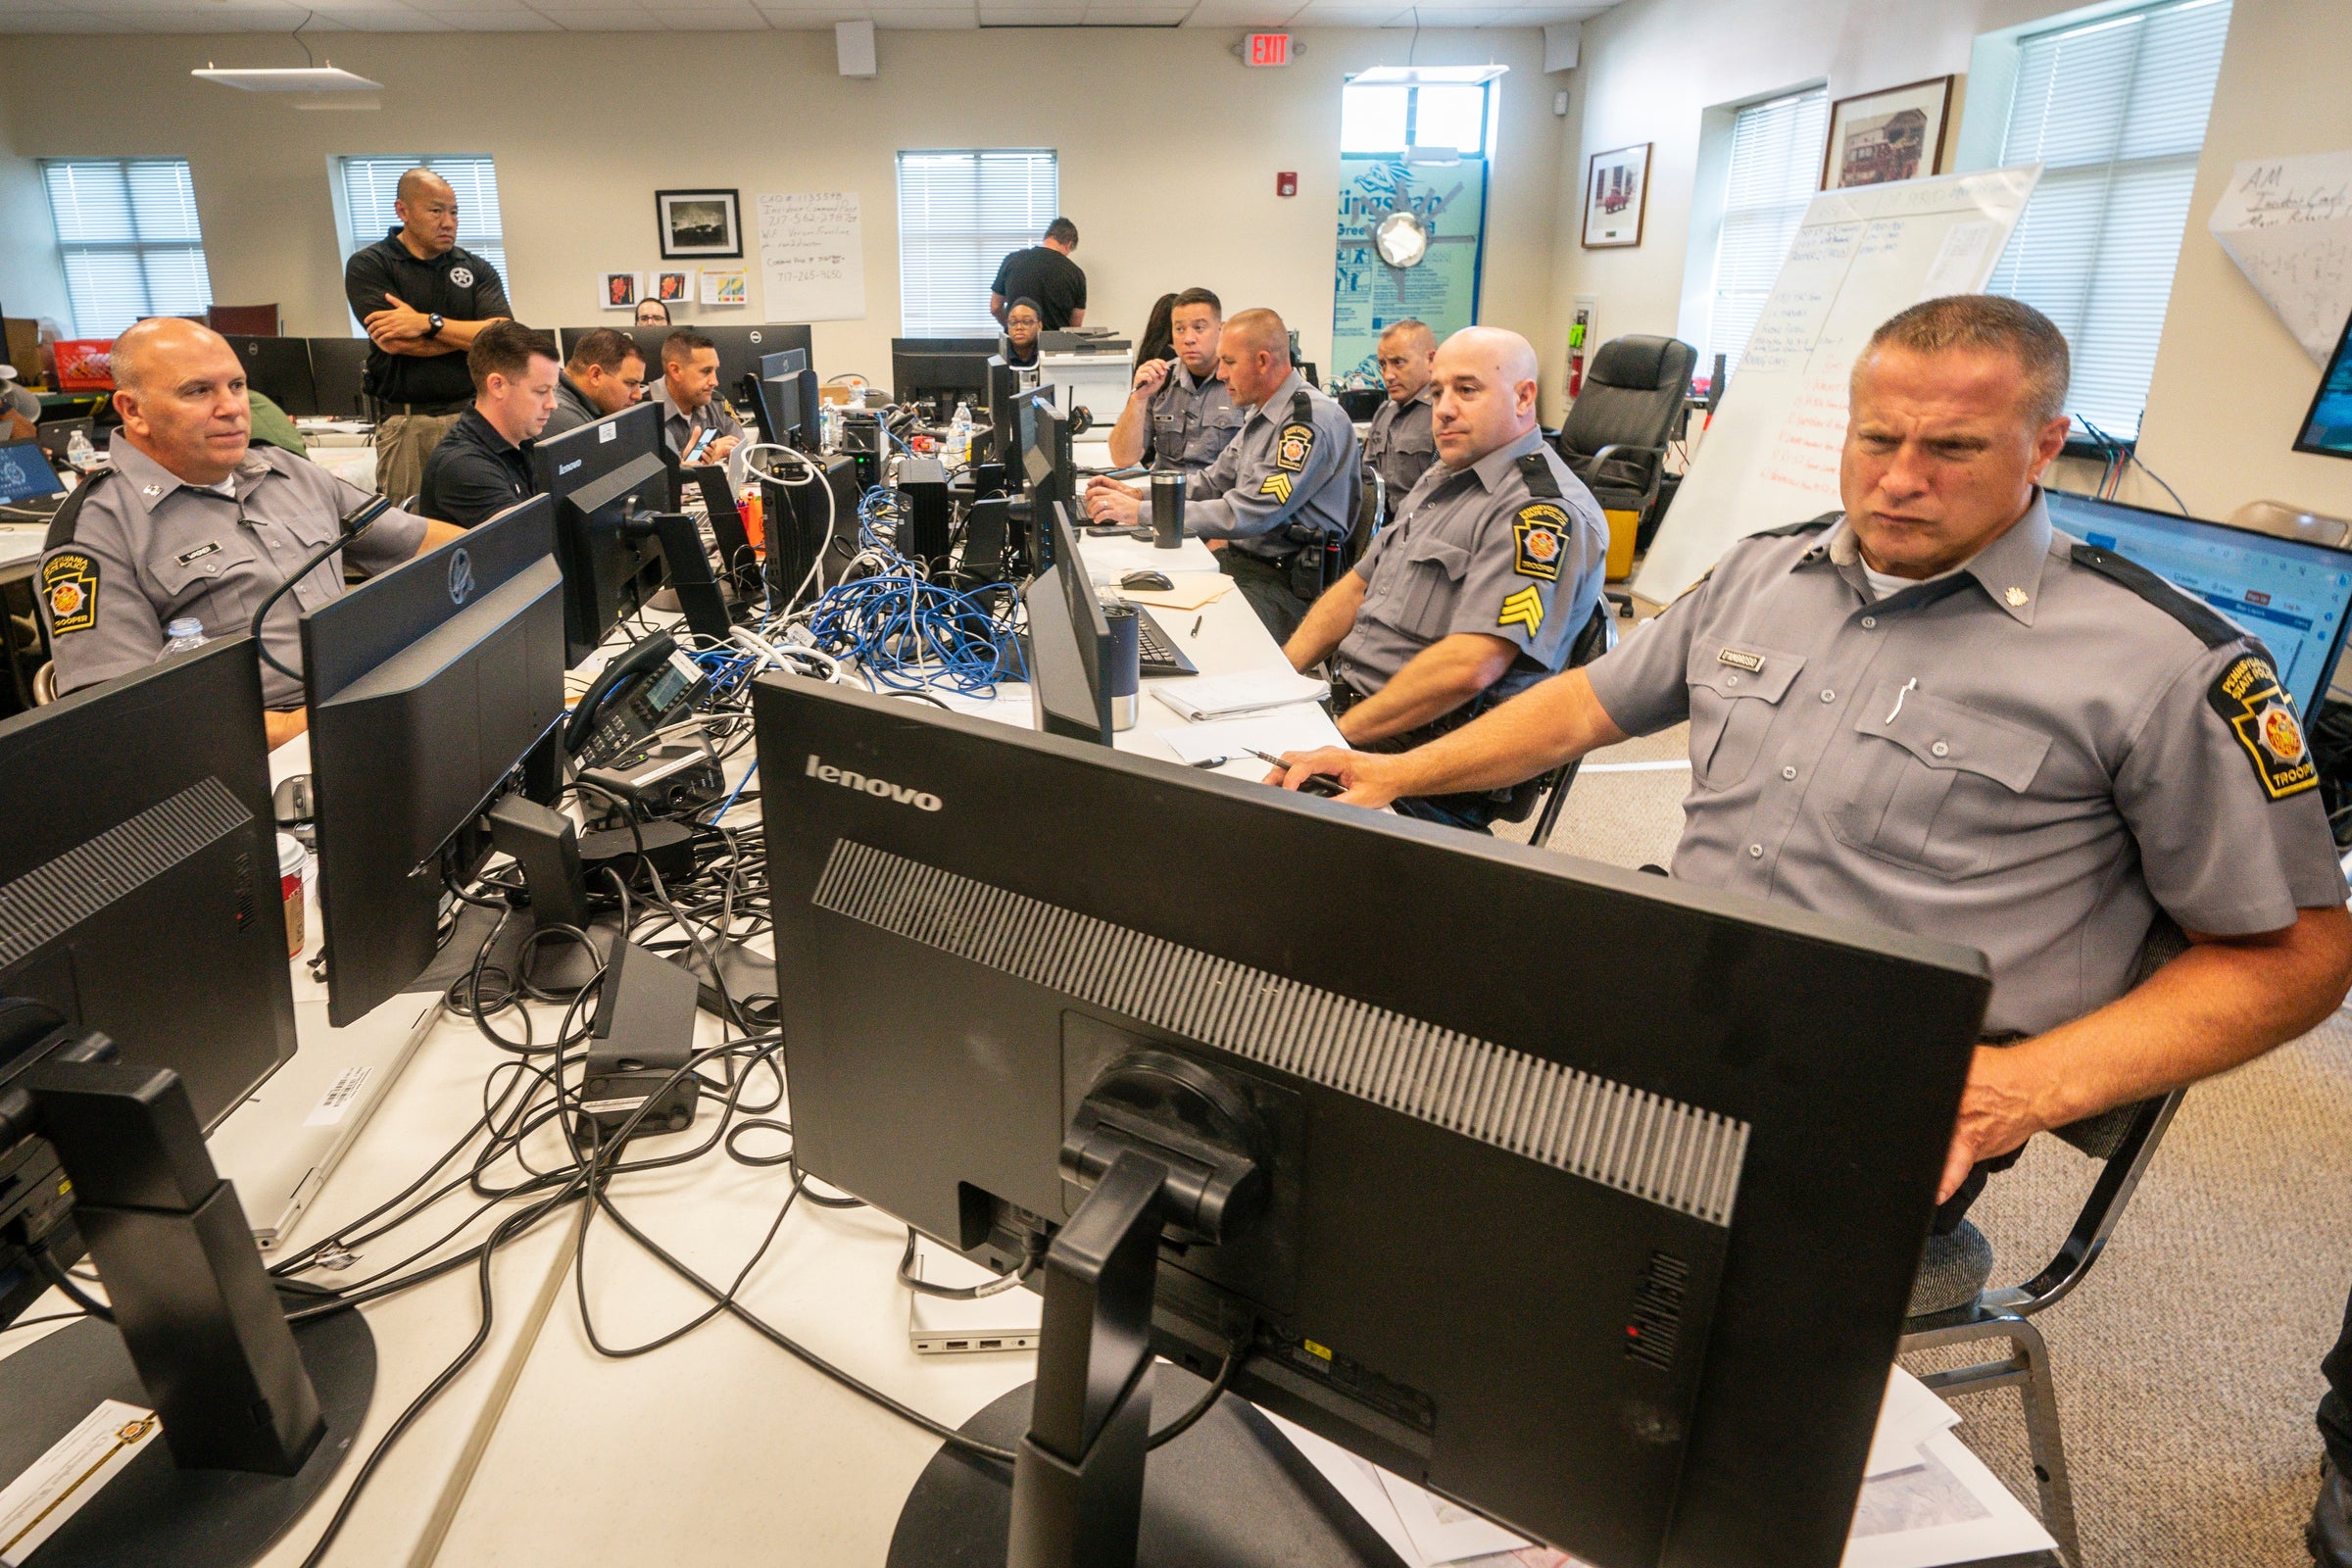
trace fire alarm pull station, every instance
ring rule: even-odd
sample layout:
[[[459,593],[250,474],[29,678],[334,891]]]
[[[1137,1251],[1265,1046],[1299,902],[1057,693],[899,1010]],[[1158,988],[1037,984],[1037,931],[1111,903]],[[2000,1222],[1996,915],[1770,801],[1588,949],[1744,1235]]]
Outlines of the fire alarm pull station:
[[[1276,189],[1278,197],[1295,197],[1298,190],[1298,177],[1296,172],[1282,172],[1277,174]]]

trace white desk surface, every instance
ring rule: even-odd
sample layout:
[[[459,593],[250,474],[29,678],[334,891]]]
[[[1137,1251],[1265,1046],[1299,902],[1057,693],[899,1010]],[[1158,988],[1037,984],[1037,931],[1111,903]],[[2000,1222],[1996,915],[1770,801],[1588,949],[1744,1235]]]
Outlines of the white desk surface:
[[[0,567],[33,560],[42,553],[46,535],[46,525],[26,523],[23,524],[0,524]]]

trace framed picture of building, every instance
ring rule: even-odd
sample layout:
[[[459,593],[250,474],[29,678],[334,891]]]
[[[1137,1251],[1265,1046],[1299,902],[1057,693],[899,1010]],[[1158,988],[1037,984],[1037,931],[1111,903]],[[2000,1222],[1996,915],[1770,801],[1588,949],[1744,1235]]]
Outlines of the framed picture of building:
[[[1834,104],[1820,189],[1827,190],[1886,183],[1936,174],[1943,151],[1956,76],[1947,75],[1838,100]]]
[[[1641,244],[1645,215],[1647,177],[1652,144],[1646,143],[1591,155],[1582,239],[1585,248],[1632,247]]]

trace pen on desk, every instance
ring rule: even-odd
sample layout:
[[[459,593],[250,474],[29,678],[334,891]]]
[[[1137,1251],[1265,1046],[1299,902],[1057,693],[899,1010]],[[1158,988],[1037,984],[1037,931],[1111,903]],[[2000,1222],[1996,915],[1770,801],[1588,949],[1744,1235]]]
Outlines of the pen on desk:
[[[1188,634],[1188,638],[1196,638],[1204,620],[1204,615],[1198,615],[1195,624]]]

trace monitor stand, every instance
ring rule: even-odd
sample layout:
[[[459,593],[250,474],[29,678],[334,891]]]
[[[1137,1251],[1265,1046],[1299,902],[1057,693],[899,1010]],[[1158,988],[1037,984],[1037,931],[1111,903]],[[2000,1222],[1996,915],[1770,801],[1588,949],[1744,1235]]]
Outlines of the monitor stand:
[[[357,1310],[338,1311],[297,1327],[285,1321],[286,1305],[318,1300],[299,1287],[272,1290],[233,1189],[214,1171],[186,1092],[174,1073],[114,1062],[112,1042],[96,1034],[57,1046],[16,1081],[28,1094],[8,1097],[6,1141],[28,1134],[47,1139],[74,1189],[74,1217],[110,1296],[115,1325],[90,1318],[20,1348],[0,1362],[0,1481],[18,1478],[109,1398],[156,1411],[164,1430],[43,1544],[39,1559],[98,1568],[239,1568],[260,1558],[320,1493],[352,1448],[372,1395],[376,1366],[372,1334]]]
[[[1078,1106],[1059,1156],[1064,1179],[1092,1189],[1052,1241],[1045,1258],[1043,1323],[1036,1383],[1000,1399],[973,1420],[990,1441],[1016,1453],[1012,1474],[949,1447],[931,1463],[903,1512],[888,1559],[893,1568],[951,1562],[1027,1568],[1233,1568],[1275,1562],[1290,1568],[1399,1568],[1396,1555],[1261,1417],[1232,1396],[1147,1463],[1155,1381],[1151,1326],[1162,1240],[1212,1246],[1243,1236],[1268,1200],[1271,1142],[1248,1095],[1204,1062],[1156,1047],[1129,1053],[1097,1077]]]
[[[508,796],[490,810],[492,848],[513,858],[522,871],[530,902],[525,913],[534,933],[545,930],[549,935],[527,940],[519,960],[529,982],[541,992],[575,993],[591,984],[620,938],[616,921],[597,922],[591,911],[576,824],[563,813],[519,796]],[[593,952],[554,928],[566,928],[585,934]]]

